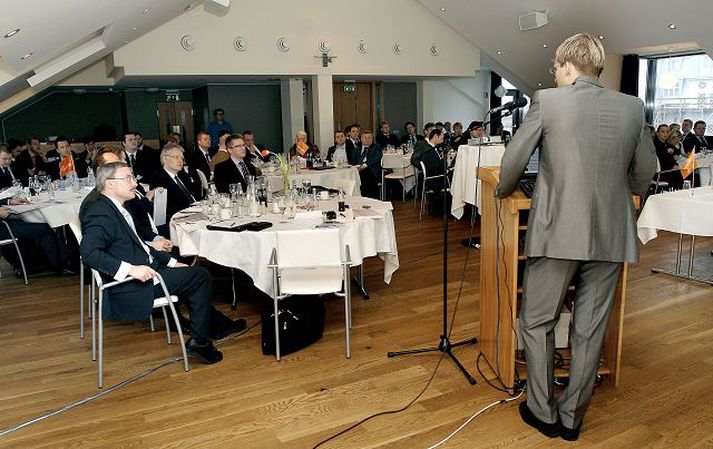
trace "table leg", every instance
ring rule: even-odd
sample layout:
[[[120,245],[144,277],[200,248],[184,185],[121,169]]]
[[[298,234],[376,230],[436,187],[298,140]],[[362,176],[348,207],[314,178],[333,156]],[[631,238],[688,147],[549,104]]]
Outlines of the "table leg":
[[[677,251],[676,265],[675,272],[676,274],[680,274],[681,261],[683,241],[683,234],[679,232],[679,237]]]
[[[677,253],[676,266],[675,271],[670,271],[659,268],[652,268],[651,272],[665,274],[683,279],[704,283],[709,285],[713,285],[713,280],[694,276],[692,272],[695,252],[695,236],[692,236],[687,271],[686,275],[681,273],[682,239],[683,237],[681,233],[679,236],[679,241]]]
[[[357,275],[352,277],[352,279],[356,284],[363,298],[367,300],[370,299],[368,291],[366,289],[364,281],[363,262],[359,267],[359,271]]]
[[[692,273],[694,256],[694,250],[696,237],[694,234],[691,239],[690,251],[689,255],[688,266],[688,277],[692,277]]]

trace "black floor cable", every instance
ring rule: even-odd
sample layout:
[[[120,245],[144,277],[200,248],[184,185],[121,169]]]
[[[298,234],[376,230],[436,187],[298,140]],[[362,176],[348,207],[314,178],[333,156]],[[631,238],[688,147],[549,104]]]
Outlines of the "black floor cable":
[[[0,431],[0,438],[29,426],[78,407],[107,395],[147,376],[163,368],[182,361],[183,357],[177,357],[168,360],[158,365],[121,382],[109,388],[98,393],[67,405],[30,420],[9,428]],[[217,342],[215,346],[220,346],[245,334],[260,324],[260,319],[256,323],[239,333],[227,337]]]
[[[442,351],[431,375],[422,390],[408,403],[400,409],[383,411],[368,416],[335,434],[317,443],[312,449],[316,449],[326,443],[345,434],[368,421],[377,417],[387,415],[400,413],[406,410],[419,400],[422,395],[426,392],[436,375],[443,359],[446,353]],[[467,271],[468,263],[472,247],[467,245],[466,255],[461,275],[461,279],[457,297],[452,314],[448,335],[449,340],[452,333],[456,318]],[[472,220],[470,232],[471,236],[474,229],[475,223]],[[437,254],[441,254],[439,251]]]

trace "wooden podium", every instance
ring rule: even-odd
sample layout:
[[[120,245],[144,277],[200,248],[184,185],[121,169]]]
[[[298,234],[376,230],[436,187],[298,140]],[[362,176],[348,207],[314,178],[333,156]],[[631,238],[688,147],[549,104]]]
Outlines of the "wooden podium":
[[[522,293],[522,280],[526,257],[524,253],[524,237],[527,230],[527,222],[531,201],[519,190],[503,200],[495,198],[494,193],[499,181],[499,167],[481,167],[478,174],[482,186],[481,205],[481,246],[480,291],[481,295],[479,344],[482,353],[490,365],[499,372],[502,382],[508,387],[513,387],[516,380],[523,380],[527,378],[526,362],[516,362],[515,354],[517,345],[515,329]],[[627,265],[624,264],[611,313],[603,348],[603,353],[598,373],[609,376],[618,386],[620,369],[627,273]],[[567,377],[570,373],[567,369],[555,368],[555,377]],[[565,361],[570,357],[569,349],[557,349]],[[568,297],[574,294],[574,286],[569,286]],[[495,373],[485,370],[484,374],[495,377]]]

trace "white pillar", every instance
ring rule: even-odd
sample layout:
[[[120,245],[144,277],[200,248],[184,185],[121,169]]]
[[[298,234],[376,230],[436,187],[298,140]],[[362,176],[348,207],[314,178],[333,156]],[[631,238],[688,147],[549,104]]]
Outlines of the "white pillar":
[[[303,95],[303,91],[304,83],[302,79],[296,78],[291,78],[281,81],[282,128],[283,132],[283,150],[287,151],[294,141],[296,132],[304,128],[304,117],[305,113]]]
[[[326,72],[312,76],[313,113],[314,117],[314,129],[312,138],[314,143],[318,145],[323,155],[326,155],[326,151],[333,143],[334,121],[333,98],[333,78],[331,73]]]

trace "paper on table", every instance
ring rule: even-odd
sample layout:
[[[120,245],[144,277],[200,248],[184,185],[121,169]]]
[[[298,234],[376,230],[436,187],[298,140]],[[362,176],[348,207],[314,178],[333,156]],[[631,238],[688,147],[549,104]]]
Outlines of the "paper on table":
[[[156,226],[163,226],[166,222],[167,193],[166,189],[157,189],[153,200],[154,206],[153,218]]]
[[[21,187],[11,187],[0,191],[0,200],[8,198],[11,198],[21,193]]]
[[[10,205],[6,206],[12,213],[16,214],[20,214],[42,208],[42,205],[38,204],[24,204],[22,205]]]

